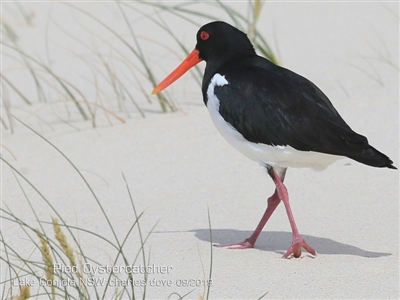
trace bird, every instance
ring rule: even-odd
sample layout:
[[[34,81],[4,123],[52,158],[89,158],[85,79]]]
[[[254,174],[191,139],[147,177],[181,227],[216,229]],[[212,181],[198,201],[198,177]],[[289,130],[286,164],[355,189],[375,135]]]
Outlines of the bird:
[[[243,241],[229,244],[219,244],[215,246],[236,249],[253,248],[263,228],[279,204],[283,202],[292,231],[292,241],[287,251],[283,254],[283,258],[300,257],[303,248],[315,257],[316,252],[305,240],[298,230],[289,201],[287,189],[284,183],[286,172],[289,167],[322,170],[339,159],[348,158],[369,166],[381,168],[397,169],[390,158],[370,145],[366,137],[353,131],[340,115],[326,95],[311,81],[296,73],[273,63],[269,60],[256,54],[254,47],[245,33],[223,21],[215,21],[203,25],[196,34],[197,42],[194,49],[181,64],[153,89],[152,94],[157,94],[169,86],[194,66],[202,61],[206,63],[202,84],[202,96],[213,123],[224,138],[235,148],[247,157],[261,165],[265,169],[275,184],[275,192],[267,199],[267,208],[252,235]]]

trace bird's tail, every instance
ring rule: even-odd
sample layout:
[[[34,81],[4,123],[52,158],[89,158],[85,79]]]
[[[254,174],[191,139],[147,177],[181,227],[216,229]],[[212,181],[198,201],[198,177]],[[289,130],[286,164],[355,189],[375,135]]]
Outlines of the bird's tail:
[[[361,153],[361,154],[353,156],[349,156],[350,158],[355,160],[359,162],[370,166],[383,168],[398,169],[393,165],[393,161],[387,156],[371,146],[369,146],[371,147],[365,150]]]

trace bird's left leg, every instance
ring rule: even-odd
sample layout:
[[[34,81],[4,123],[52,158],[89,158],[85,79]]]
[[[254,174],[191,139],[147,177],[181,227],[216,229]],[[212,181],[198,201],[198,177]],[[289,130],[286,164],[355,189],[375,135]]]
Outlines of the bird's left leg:
[[[289,257],[292,253],[295,258],[300,257],[301,253],[301,249],[304,248],[312,255],[317,255],[314,249],[306,243],[304,239],[299,232],[292,213],[289,201],[288,193],[286,187],[281,179],[271,166],[267,166],[268,173],[271,177],[275,184],[278,195],[284,204],[289,220],[292,230],[292,234],[293,236],[291,245],[287,251],[283,256],[285,258]]]
[[[215,244],[214,246],[218,247],[222,247],[230,249],[242,249],[253,248],[262,230],[269,219],[281,201],[276,188],[272,196],[269,197],[267,203],[267,208],[259,223],[254,231],[250,237],[241,242],[232,243],[226,244]],[[286,172],[286,168],[283,168],[278,175],[283,182]]]

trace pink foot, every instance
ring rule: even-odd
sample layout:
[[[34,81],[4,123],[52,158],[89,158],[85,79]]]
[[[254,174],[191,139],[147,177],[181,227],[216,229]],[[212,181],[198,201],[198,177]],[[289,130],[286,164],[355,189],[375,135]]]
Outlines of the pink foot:
[[[306,251],[315,256],[316,254],[315,250],[305,242],[305,241],[300,235],[296,237],[293,237],[292,243],[288,250],[287,251],[283,256],[283,258],[288,258],[292,253],[295,258],[299,258],[301,255],[301,250],[303,247]]]
[[[250,239],[246,239],[245,241],[236,243],[226,244],[214,244],[215,248],[216,247],[231,249],[243,249],[252,248],[254,247],[254,243],[250,243],[248,240]]]

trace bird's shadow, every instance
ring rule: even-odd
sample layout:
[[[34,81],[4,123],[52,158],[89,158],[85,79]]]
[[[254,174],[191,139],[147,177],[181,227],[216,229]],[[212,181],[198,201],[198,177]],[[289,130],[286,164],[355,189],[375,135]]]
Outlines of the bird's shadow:
[[[331,239],[309,235],[302,235],[306,242],[315,249],[317,253],[322,254],[354,255],[369,258],[375,258],[389,256],[393,253],[368,251],[348,244],[338,242]],[[292,232],[272,231],[261,232],[261,233],[255,245],[255,248],[262,251],[269,251],[277,253],[284,254],[289,247],[292,239]],[[246,231],[230,229],[212,229],[211,231],[213,244],[223,244],[243,241],[251,235],[253,231]],[[189,232],[193,232],[197,238],[203,241],[210,242],[210,229],[195,229],[187,231]]]

